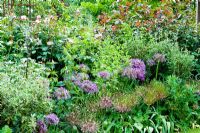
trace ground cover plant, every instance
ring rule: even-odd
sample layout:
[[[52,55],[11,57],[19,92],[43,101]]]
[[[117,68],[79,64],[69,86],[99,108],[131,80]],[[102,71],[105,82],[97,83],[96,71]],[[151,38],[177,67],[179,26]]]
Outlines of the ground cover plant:
[[[195,30],[195,1],[189,0],[184,2],[159,0],[142,1],[138,0],[133,1],[123,0],[69,0],[65,1],[49,0],[45,1],[37,0],[30,16],[26,11],[27,7],[21,8],[17,6],[3,17],[3,8],[0,2],[0,100],[0,132],[7,133],[15,132],[24,133],[30,132],[41,133],[95,133],[99,132],[112,133],[149,133],[198,132],[200,127],[200,75],[200,55],[199,32]],[[16,0],[16,4],[21,2]]]

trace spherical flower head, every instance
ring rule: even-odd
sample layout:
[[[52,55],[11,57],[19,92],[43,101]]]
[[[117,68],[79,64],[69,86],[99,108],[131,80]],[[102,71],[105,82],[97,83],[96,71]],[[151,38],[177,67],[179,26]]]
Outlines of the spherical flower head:
[[[130,67],[126,67],[123,71],[122,75],[125,76],[129,77],[127,78],[136,79],[137,78],[137,74],[134,68]]]
[[[43,121],[39,120],[38,122],[37,120],[37,124],[38,132],[41,133],[46,133],[47,131],[47,127],[45,123]]]
[[[130,66],[126,67],[123,72],[122,74],[123,76],[127,76],[129,78],[134,79],[138,79],[142,81],[146,80],[145,79],[146,67],[143,61],[139,59],[131,59],[130,62]]]
[[[25,15],[22,15],[20,18],[20,20],[24,21],[28,19],[27,18]]]
[[[108,79],[110,77],[110,73],[106,71],[102,71],[98,73],[98,76],[104,79]]]
[[[141,69],[135,68],[134,70],[137,75],[137,79],[141,80],[142,81],[146,80],[145,79],[145,71]]]
[[[67,99],[71,98],[70,93],[63,87],[59,87],[54,93],[54,94],[57,99]]]
[[[130,60],[131,64],[131,67],[134,68],[138,68],[145,71],[146,66],[145,65],[145,64],[142,60],[138,59],[132,59]]]
[[[157,54],[154,54],[153,59],[155,62],[161,62],[162,63],[166,61],[165,55],[159,53],[155,53]]]
[[[147,59],[147,65],[150,66],[154,66],[156,64],[154,60],[153,59],[149,59],[148,61]]]
[[[46,122],[51,125],[57,125],[59,122],[59,118],[56,116],[58,115],[56,115],[54,113],[47,115],[45,118]]]
[[[110,98],[110,97],[105,96],[107,97],[102,97],[100,103],[100,107],[103,109],[112,107],[113,104],[111,99]]]
[[[82,82],[79,80],[72,80],[72,81],[76,86],[81,87],[82,86]]]
[[[66,115],[66,120],[72,125],[79,125],[80,121],[79,117],[78,119],[78,114],[74,112],[71,112],[67,117]]]
[[[81,85],[81,87],[85,92],[90,93],[94,93],[98,92],[98,88],[96,84],[91,81],[87,80],[84,80]]]
[[[82,124],[81,129],[82,132],[85,133],[96,133],[98,130],[98,124],[94,121],[90,121],[88,122],[84,122],[86,123]]]

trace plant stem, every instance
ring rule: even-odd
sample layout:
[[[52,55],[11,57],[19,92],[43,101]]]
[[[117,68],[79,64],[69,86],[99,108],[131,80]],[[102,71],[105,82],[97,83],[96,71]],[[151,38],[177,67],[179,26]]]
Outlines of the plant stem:
[[[157,63],[156,72],[156,79],[157,81],[159,67],[160,62]]]

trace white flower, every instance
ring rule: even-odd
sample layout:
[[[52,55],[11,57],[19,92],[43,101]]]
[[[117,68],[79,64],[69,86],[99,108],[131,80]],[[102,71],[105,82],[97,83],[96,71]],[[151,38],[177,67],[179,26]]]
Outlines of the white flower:
[[[68,38],[68,42],[70,43],[74,43],[74,40],[70,38]]]
[[[40,14],[39,16],[38,14],[36,17],[36,20],[40,20],[41,18]]]
[[[27,20],[27,17],[24,15],[20,17],[20,20],[25,21],[23,20]]]
[[[54,44],[53,43],[52,41],[48,41],[47,44],[48,45],[50,46]]]
[[[35,21],[38,25],[41,21],[39,19],[36,19]]]
[[[94,38],[95,36],[95,39],[100,39],[104,36],[100,33],[96,34],[95,34]]]
[[[6,44],[10,46],[13,44],[13,40],[11,40]]]

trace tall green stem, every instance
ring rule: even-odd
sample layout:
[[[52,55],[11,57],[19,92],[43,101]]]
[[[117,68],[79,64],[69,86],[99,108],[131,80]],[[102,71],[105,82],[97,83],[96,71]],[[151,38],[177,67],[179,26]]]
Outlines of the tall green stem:
[[[156,81],[158,76],[159,66],[160,62],[157,63],[156,72]]]

